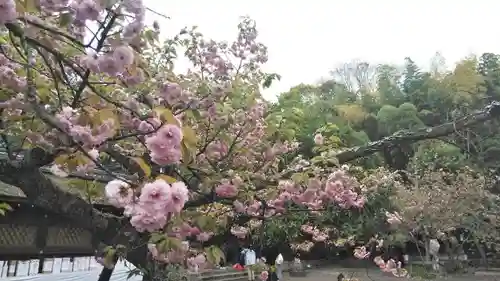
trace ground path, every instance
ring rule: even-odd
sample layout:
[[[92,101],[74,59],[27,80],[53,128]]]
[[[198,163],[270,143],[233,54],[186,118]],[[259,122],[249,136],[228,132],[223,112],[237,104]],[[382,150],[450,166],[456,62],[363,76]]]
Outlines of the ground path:
[[[347,277],[356,278],[360,281],[397,281],[410,280],[407,278],[398,278],[386,275],[380,271],[375,269],[361,269],[345,268],[334,267],[330,268],[322,268],[309,271],[307,277],[292,277],[286,276],[285,281],[337,281],[337,275],[341,272]],[[471,274],[469,275],[463,275],[449,276],[436,279],[432,279],[435,281],[500,281],[500,276],[476,276]]]

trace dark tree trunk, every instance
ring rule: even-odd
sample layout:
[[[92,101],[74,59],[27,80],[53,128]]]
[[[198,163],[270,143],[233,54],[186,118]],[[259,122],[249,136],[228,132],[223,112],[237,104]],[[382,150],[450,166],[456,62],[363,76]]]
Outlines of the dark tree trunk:
[[[109,269],[109,268],[104,267],[101,272],[99,276],[98,281],[108,281],[110,280],[112,275],[114,271],[114,268]]]

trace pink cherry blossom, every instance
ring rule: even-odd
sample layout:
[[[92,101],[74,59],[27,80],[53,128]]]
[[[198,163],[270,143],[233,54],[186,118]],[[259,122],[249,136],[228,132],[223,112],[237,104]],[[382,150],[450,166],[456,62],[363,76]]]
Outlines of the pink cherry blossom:
[[[181,129],[177,125],[167,124],[162,127],[154,134],[146,138],[146,145],[149,150],[151,155],[152,161],[160,165],[167,165],[177,163],[180,161],[181,157],[181,141],[183,137]]]
[[[125,215],[131,217],[130,222],[140,233],[146,231],[151,232],[164,228],[169,219],[170,215],[179,213],[183,208],[185,203],[188,199],[188,191],[186,185],[182,182],[176,182],[171,185],[162,179],[158,179],[153,182],[147,183],[142,187],[139,197],[133,201],[133,193],[128,184],[118,180],[111,181],[106,186],[106,194],[109,202],[116,206],[125,208]],[[188,236],[193,230],[188,224],[184,224],[178,231],[181,236]]]
[[[113,52],[113,57],[116,62],[117,62],[118,66],[122,68],[131,65],[134,61],[134,53],[131,47],[130,47],[126,45],[124,45],[117,47]]]
[[[16,20],[17,17],[16,4],[14,0],[0,0],[0,24],[4,24]]]
[[[182,95],[182,90],[180,86],[178,84],[174,83],[164,83],[160,88],[159,95],[170,105],[174,105],[178,103],[179,102]]]
[[[201,267],[207,262],[206,258],[204,254],[198,254],[194,259],[194,263]]]
[[[186,185],[182,182],[176,182],[171,185],[171,202],[171,206],[166,209],[170,212],[174,213],[178,213],[183,209],[185,204],[189,198],[189,192]]]
[[[123,181],[119,180],[114,180],[109,182],[105,187],[105,194],[110,204],[114,206],[122,208],[131,203],[133,199],[133,192],[130,188],[129,184]]]
[[[236,212],[240,213],[244,213],[246,211],[245,207],[240,201],[236,200],[233,202],[233,206]]]
[[[225,179],[221,181],[221,182],[215,189],[216,194],[221,197],[228,198],[236,197],[238,193],[238,191],[235,185],[232,184],[229,180]]]
[[[93,149],[89,151],[88,152],[89,156],[93,159],[91,160],[97,160],[99,157],[99,151],[97,149]]]
[[[199,228],[197,227],[192,227],[190,230],[190,235],[192,235],[196,236],[200,234],[201,232]]]
[[[69,176],[69,174],[59,165],[55,164],[51,166],[50,165],[49,171],[53,174],[59,177],[64,178]]]
[[[316,145],[322,145],[324,143],[324,139],[322,135],[320,134],[316,134],[314,137],[314,141]]]
[[[385,265],[385,262],[381,256],[375,256],[373,260],[374,262],[377,266],[384,265]]]
[[[269,275],[268,271],[263,271],[262,273],[261,271],[260,277],[259,275],[260,280],[264,281],[268,280],[269,276]]]
[[[201,242],[205,242],[209,240],[213,235],[213,233],[205,232],[201,232],[203,233],[198,234],[196,237],[197,240]]]
[[[233,226],[231,229],[231,233],[235,236],[241,239],[245,238],[248,232],[248,229],[244,227],[238,226]]]
[[[120,63],[116,61],[114,57],[109,55],[105,55],[98,57],[97,61],[100,72],[104,73],[110,76],[117,76],[122,70]]]
[[[81,57],[80,58],[80,62],[83,67],[93,72],[99,72],[99,62],[95,54],[88,54]]]
[[[159,230],[163,228],[166,224],[168,220],[167,215],[164,213],[154,212],[145,206],[142,205],[141,207],[135,209],[135,213],[132,216],[130,220],[131,225],[140,232],[146,231],[151,232]]]
[[[141,191],[141,194],[139,198],[140,202],[149,208],[160,211],[160,210],[164,210],[173,203],[172,194],[172,189],[170,185],[163,179],[159,179],[153,182],[145,184]]]
[[[354,251],[354,256],[359,259],[363,259],[367,258],[370,254],[370,252],[368,252],[365,246],[363,246],[356,248]]]

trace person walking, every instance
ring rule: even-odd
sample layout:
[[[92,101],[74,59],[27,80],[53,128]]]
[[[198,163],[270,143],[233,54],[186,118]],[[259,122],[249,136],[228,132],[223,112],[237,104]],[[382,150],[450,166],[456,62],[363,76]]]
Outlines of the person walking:
[[[281,253],[282,252],[280,252],[277,257],[275,261],[276,275],[278,281],[282,281],[283,279],[283,267],[284,259]]]
[[[435,271],[439,271],[440,267],[439,262],[439,255],[440,245],[439,241],[435,238],[431,238],[429,242],[429,247],[428,249],[429,253],[432,263],[432,269]]]
[[[247,270],[248,276],[248,280],[251,281],[255,281],[255,276],[254,267],[256,263],[256,254],[254,250],[251,247],[243,249],[242,254],[244,255],[245,259],[245,266]]]

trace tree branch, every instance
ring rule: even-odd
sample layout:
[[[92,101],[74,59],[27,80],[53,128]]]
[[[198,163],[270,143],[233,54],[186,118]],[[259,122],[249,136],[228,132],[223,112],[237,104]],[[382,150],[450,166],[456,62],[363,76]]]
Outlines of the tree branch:
[[[144,172],[141,168],[138,163],[109,146],[103,151],[106,153],[117,162],[126,169],[129,173],[138,175],[140,179],[144,179],[145,175],[146,176]]]
[[[339,163],[341,164],[363,157],[371,155],[384,149],[384,147],[393,147],[402,143],[407,143],[416,142],[428,139],[434,139],[448,135],[453,133],[457,130],[461,129],[496,118],[500,117],[500,102],[494,101],[482,110],[470,115],[468,115],[457,120],[433,127],[420,129],[414,132],[406,131],[401,131],[377,141],[371,142],[364,146],[360,146],[347,149],[341,152],[336,155]]]

